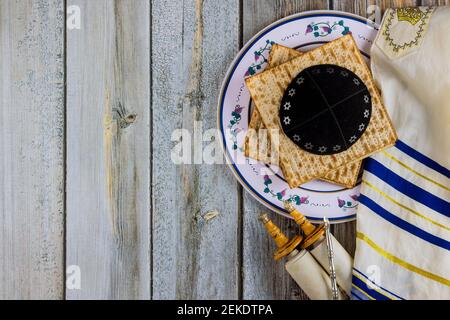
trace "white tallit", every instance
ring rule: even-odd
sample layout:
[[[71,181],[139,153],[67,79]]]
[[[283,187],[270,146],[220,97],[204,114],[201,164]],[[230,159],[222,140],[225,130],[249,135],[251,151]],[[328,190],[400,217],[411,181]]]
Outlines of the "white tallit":
[[[382,93],[384,102],[399,136],[399,140],[395,146],[373,156],[366,160],[357,219],[357,246],[354,261],[352,299],[450,299],[450,181],[450,60],[450,7],[421,7],[406,9],[389,9],[385,14],[382,25],[371,51],[371,64],[373,75]]]

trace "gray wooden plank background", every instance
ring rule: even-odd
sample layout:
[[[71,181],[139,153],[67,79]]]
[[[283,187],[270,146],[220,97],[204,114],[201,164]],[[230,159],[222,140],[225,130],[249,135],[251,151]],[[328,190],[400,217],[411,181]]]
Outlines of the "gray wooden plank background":
[[[67,148],[66,209],[67,229],[66,240],[68,265],[78,265],[81,271],[81,289],[67,290],[67,299],[146,299],[150,298],[151,269],[150,264],[150,140],[150,39],[149,35],[150,21],[150,6],[147,0],[123,1],[95,0],[70,0],[67,5],[79,7],[82,13],[82,28],[67,31],[67,49],[66,53],[67,69]]]
[[[0,2],[0,191],[0,299],[306,299],[305,295],[286,273],[282,264],[276,264],[270,256],[275,247],[255,218],[266,210],[241,188],[225,165],[208,165],[200,162],[196,147],[191,152],[195,165],[175,165],[171,160],[171,152],[180,128],[203,137],[204,146],[215,139],[214,133],[207,130],[216,126],[216,100],[226,69],[242,45],[264,26],[284,16],[307,10],[320,9],[342,10],[368,16],[367,7],[376,4],[383,12],[387,7],[450,4],[450,0],[318,0],[186,0],[182,2],[171,0],[6,0]],[[333,226],[333,232],[350,252],[354,252],[355,222]],[[66,27],[67,6],[80,8],[80,29]],[[65,271],[73,265],[80,269],[81,288],[64,285],[69,278]],[[294,232],[296,227],[286,219],[272,214],[273,219],[287,232]]]
[[[0,1],[0,75],[1,79],[0,98],[1,109],[0,119],[0,299],[62,298],[64,290],[64,96],[64,32],[65,20],[63,2],[55,0]]]
[[[153,172],[152,176],[153,194],[153,299],[177,298],[181,299],[224,298],[232,299],[238,296],[240,265],[239,267],[240,246],[237,240],[239,223],[237,182],[223,165],[209,165],[201,164],[173,165],[170,152],[174,144],[168,142],[174,129],[184,128],[193,133],[192,140],[197,131],[201,135],[203,131],[216,126],[216,101],[222,79],[227,67],[239,49],[239,1],[216,1],[188,0],[181,5],[176,1],[154,1],[152,7],[152,71],[153,149],[152,158]],[[191,152],[195,164],[200,162],[196,149]],[[216,217],[208,220],[208,212],[218,212]]]

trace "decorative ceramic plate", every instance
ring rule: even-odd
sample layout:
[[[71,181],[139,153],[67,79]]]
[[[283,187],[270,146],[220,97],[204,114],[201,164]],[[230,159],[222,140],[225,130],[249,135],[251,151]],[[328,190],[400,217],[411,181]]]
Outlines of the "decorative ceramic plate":
[[[322,220],[325,215],[330,221],[336,223],[352,220],[356,218],[357,199],[359,195],[360,183],[353,189],[347,189],[330,183],[319,181],[312,181],[294,189],[290,189],[278,167],[270,166],[245,157],[243,150],[245,136],[252,112],[251,99],[245,84],[244,79],[261,71],[266,67],[271,46],[275,43],[302,51],[307,51],[349,33],[353,35],[362,54],[369,60],[370,48],[378,31],[378,27],[364,18],[348,13],[336,11],[311,11],[287,17],[270,25],[257,34],[247,43],[234,60],[223,83],[219,99],[218,118],[218,123],[222,136],[222,142],[227,161],[234,174],[247,191],[268,208],[283,215],[290,216],[283,208],[283,201],[288,200],[297,206],[299,210],[312,220]]]

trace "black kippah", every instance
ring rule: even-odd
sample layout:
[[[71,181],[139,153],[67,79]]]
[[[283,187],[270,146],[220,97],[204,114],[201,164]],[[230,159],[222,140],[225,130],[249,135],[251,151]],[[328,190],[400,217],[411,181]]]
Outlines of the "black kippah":
[[[335,65],[325,65],[311,66],[303,71],[290,83],[284,94],[280,107],[279,115],[283,131],[290,139],[302,149],[311,153],[321,155],[327,155],[339,153],[351,147],[362,135],[369,124],[372,108],[371,96],[365,84],[356,74],[345,68]]]

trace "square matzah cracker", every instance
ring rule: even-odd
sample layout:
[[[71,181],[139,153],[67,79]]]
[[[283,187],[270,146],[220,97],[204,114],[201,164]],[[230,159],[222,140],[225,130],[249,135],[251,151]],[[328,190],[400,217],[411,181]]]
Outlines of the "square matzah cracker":
[[[397,136],[377,91],[369,70],[360,53],[352,36],[346,35],[321,47],[317,48],[283,64],[246,79],[247,86],[264,125],[268,130],[269,136],[271,136],[271,130],[279,130],[279,145],[280,167],[290,187],[294,188],[311,180],[322,177],[331,171],[354,161],[362,159],[384,148],[394,145]],[[318,155],[307,152],[301,149],[282,132],[279,116],[279,108],[284,92],[292,80],[304,69],[318,64],[333,64],[350,70],[363,80],[372,97],[372,113],[369,125],[359,140],[348,149],[338,154],[326,155]],[[271,138],[272,143],[278,143]]]
[[[278,165],[278,159],[277,154],[272,154],[270,140],[267,135],[267,131],[258,131],[261,129],[266,129],[256,108],[254,108],[249,125],[249,132],[248,132],[245,140],[244,151],[246,156],[264,163]],[[330,172],[324,177],[319,178],[322,180],[340,185],[349,188],[353,188],[357,183],[362,161],[355,161]],[[275,67],[286,62],[302,55],[302,53],[294,49],[275,44],[270,51],[268,68]]]

